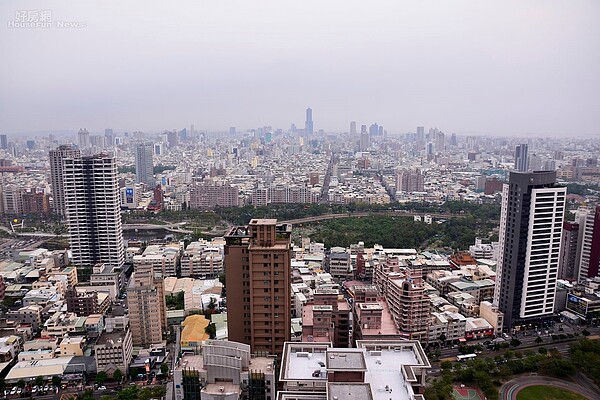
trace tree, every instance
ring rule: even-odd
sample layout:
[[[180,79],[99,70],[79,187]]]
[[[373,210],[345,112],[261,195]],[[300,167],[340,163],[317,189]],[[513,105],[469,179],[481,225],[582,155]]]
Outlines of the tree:
[[[26,384],[26,383],[23,379],[19,379],[17,383],[17,387],[21,389],[25,388]]]
[[[438,338],[442,345],[444,345],[447,339],[446,335],[443,333],[441,333]]]
[[[102,384],[108,379],[106,372],[102,371],[101,371],[97,373],[95,380],[95,382],[101,385]]]
[[[163,375],[167,375],[169,371],[169,367],[166,363],[162,363],[160,368],[161,372]]]
[[[0,378],[0,391],[4,391],[6,388],[6,383],[4,379],[5,378]]]
[[[539,335],[535,340],[535,343],[540,344],[544,341],[543,340]]]
[[[56,387],[60,387],[62,382],[62,378],[61,380],[60,376],[53,376],[52,379],[52,385]]]
[[[38,386],[42,386],[44,383],[44,378],[41,376],[37,376],[35,379],[35,385]]]
[[[220,283],[224,286],[226,285],[226,276],[225,272],[221,272],[218,277]]]
[[[123,378],[123,374],[120,369],[116,369],[113,373],[112,377],[114,381],[119,382],[121,382]]]
[[[93,395],[93,390],[89,389],[88,388],[81,396],[80,398],[78,395],[78,399],[83,400],[95,400],[94,396]]]
[[[515,338],[511,340],[510,343],[511,346],[516,348],[517,347],[523,343],[519,340]]]
[[[442,361],[440,365],[442,369],[442,370],[446,371],[451,371],[453,367],[453,365],[451,361],[445,360],[446,361]]]
[[[209,334],[210,339],[215,339],[216,337],[216,327],[214,323],[209,323],[209,325],[205,328],[205,332],[208,334]]]
[[[545,355],[546,353],[547,355],[548,350],[544,347],[540,347],[538,350],[539,354]]]
[[[125,388],[118,393],[117,396],[117,400],[138,400],[138,396],[140,391],[138,386],[131,386],[126,388]]]
[[[214,313],[215,308],[216,310],[217,303],[215,298],[213,297],[211,297],[208,306],[207,306],[210,311],[211,309],[211,313]]]
[[[586,337],[590,335],[590,332],[586,329],[585,328],[582,332],[582,335]]]

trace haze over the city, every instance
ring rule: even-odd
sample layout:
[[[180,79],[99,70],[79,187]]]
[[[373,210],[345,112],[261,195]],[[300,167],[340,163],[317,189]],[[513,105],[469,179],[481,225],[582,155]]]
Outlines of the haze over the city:
[[[598,1],[421,1],[417,2],[315,1],[178,1],[174,2],[122,1],[26,1],[0,2],[0,49],[3,56],[0,65],[0,132],[8,134],[76,130],[82,127],[98,133],[108,126],[120,131],[142,130],[152,132],[195,124],[198,129],[225,131],[230,125],[243,129],[267,124],[286,129],[293,123],[304,127],[305,107],[314,109],[315,130],[347,131],[350,120],[384,125],[391,134],[408,132],[416,126],[439,126],[443,131],[501,135],[598,136],[600,123],[600,28],[596,20],[600,12]],[[13,27],[20,11],[51,10],[52,25],[47,28]],[[72,22],[80,27],[57,27],[58,22]]]

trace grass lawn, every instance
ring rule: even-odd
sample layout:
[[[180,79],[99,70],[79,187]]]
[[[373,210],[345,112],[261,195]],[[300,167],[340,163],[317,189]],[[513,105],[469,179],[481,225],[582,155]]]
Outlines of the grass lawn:
[[[548,386],[539,385],[537,386],[530,386],[518,392],[517,396],[517,400],[587,400],[587,398],[576,393],[559,388]]]

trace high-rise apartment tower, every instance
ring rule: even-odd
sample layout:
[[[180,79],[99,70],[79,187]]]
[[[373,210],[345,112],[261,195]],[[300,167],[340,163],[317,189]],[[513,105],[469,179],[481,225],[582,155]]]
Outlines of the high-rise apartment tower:
[[[153,157],[154,147],[151,142],[144,142],[142,143],[138,143],[135,148],[135,158],[136,178],[136,182],[146,184],[149,188],[153,188],[155,186]]]
[[[291,234],[291,224],[278,224],[276,219],[252,219],[247,227],[234,227],[225,237],[226,242],[225,251],[226,284],[228,295],[228,322],[229,340],[250,344],[252,352],[282,355],[283,343],[290,340],[291,313],[290,294]]]
[[[531,173],[511,172],[508,183],[503,186],[499,241],[500,252],[499,257],[494,302],[504,314],[504,326],[510,328],[522,320],[547,317],[553,314],[560,254],[566,193],[566,188],[557,185],[555,171],[539,171]]]
[[[61,145],[56,150],[52,150],[49,152],[50,172],[50,179],[52,188],[53,206],[53,211],[57,214],[64,217],[65,215],[65,197],[63,183],[63,161],[67,158],[80,158],[81,154],[80,150],[76,149],[70,145]]]
[[[70,245],[72,253],[72,262],[77,266],[93,266],[98,263],[103,263],[114,266],[122,266],[124,262],[124,251],[116,159],[106,154],[63,159],[63,183],[66,215],[69,231]]]
[[[516,171],[521,172],[526,172],[529,170],[528,149],[528,144],[521,144],[516,146],[515,153],[515,162],[514,167]]]

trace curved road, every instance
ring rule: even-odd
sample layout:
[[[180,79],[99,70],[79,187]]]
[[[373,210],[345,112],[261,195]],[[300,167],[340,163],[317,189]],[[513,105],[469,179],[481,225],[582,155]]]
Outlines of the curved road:
[[[467,216],[468,214],[431,213],[419,212],[394,211],[372,211],[368,212],[360,212],[333,214],[327,214],[302,218],[282,221],[277,222],[282,223],[299,224],[304,223],[315,222],[323,220],[337,219],[342,218],[358,217],[379,216],[379,215],[388,216],[411,217],[429,215],[434,218],[441,218],[445,219],[452,218],[461,218]]]
[[[531,375],[524,375],[511,380],[503,385],[500,391],[500,399],[505,400],[516,400],[518,391],[530,386],[544,385],[556,387],[572,391],[592,400],[600,398],[600,390],[586,378],[578,375],[575,377],[576,383],[572,382],[543,376]]]

